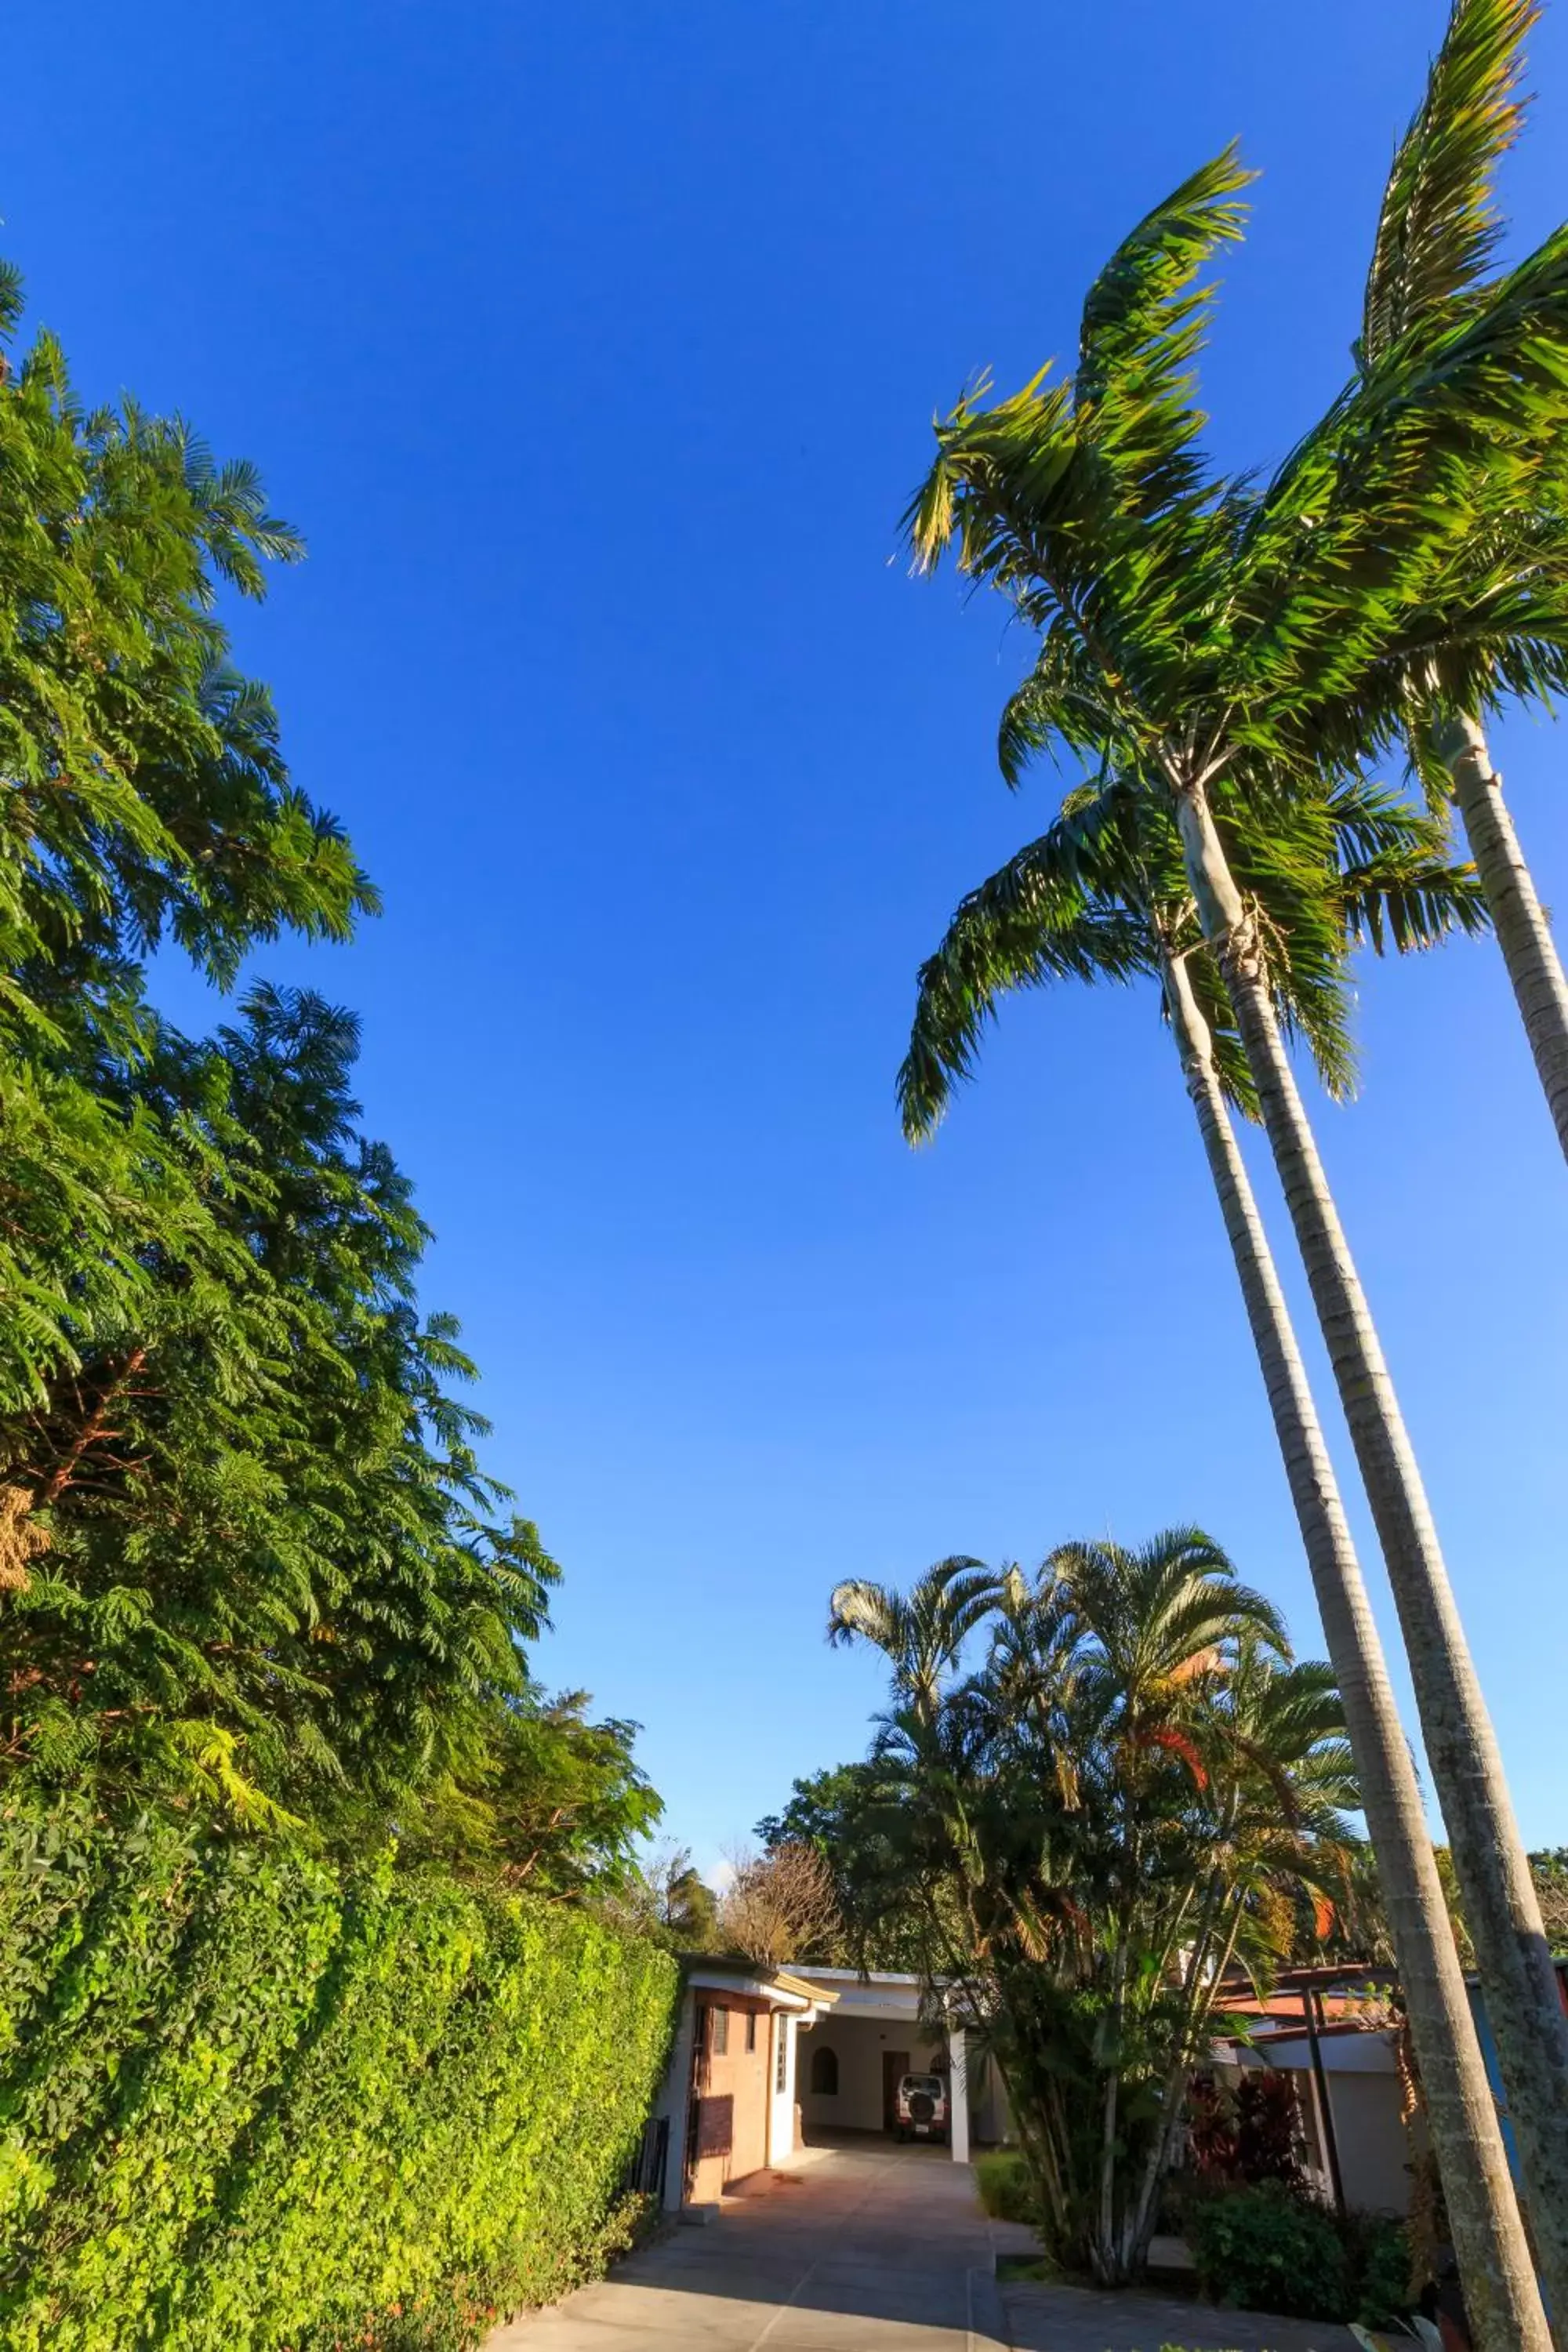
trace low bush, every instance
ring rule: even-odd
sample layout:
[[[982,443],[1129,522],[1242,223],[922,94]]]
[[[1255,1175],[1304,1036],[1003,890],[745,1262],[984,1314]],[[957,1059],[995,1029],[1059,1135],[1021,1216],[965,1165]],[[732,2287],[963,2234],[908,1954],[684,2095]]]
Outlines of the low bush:
[[[1350,2318],[1352,2307],[1350,2272],[1344,2245],[1331,2218],[1319,2207],[1271,2182],[1194,2204],[1188,2221],[1187,2236],[1203,2291],[1215,2300],[1267,2313],[1341,2321]]]
[[[1272,2314],[1381,2326],[1408,2309],[1409,2253],[1405,2230],[1394,2221],[1352,2216],[1342,2220],[1307,2197],[1274,2181],[1194,2200],[1185,2215],[1185,2232],[1204,2293],[1215,2301]]]
[[[598,2264],[629,2223],[618,2189],[664,2060],[679,1979],[668,1957],[576,1911],[466,1888],[432,1872],[344,1871],[259,1844],[200,1843],[161,1827],[113,1840],[99,1826],[60,1816],[0,1822],[0,2335],[8,2351],[327,2352],[351,2342],[393,2352],[457,2352],[504,2309],[549,2298]]]
[[[1015,2149],[998,2149],[977,2155],[973,2168],[978,2193],[984,2210],[994,2219],[1039,2226],[1042,2218],[1037,2192],[1024,2157]]]
[[[1348,2226],[1355,2306],[1352,2318],[1368,2327],[1384,2327],[1408,2314],[1412,2308],[1412,2255],[1408,2232],[1403,2225],[1385,2218],[1352,2221]]]

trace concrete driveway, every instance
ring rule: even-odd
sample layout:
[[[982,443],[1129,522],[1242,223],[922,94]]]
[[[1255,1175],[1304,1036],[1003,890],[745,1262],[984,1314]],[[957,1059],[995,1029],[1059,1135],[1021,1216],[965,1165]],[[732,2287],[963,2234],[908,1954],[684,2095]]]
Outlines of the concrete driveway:
[[[1151,2295],[1105,2295],[1076,2287],[994,2285],[994,2253],[1027,2243],[1026,2233],[989,2222],[978,2205],[969,2168],[951,2163],[944,2149],[877,2143],[808,2151],[789,2171],[763,2175],[754,2189],[725,2199],[721,2216],[707,2227],[680,2226],[595,2284],[546,2312],[526,2315],[492,2334],[484,2352],[1157,2352],[1168,2342],[1199,2352],[1354,2352],[1348,2330],[1232,2314]]]
[[[707,2227],[682,2226],[552,2310],[527,2316],[491,2335],[484,2352],[1000,2352],[1005,2344],[993,2278],[992,2236],[966,2167],[952,2164],[943,2148],[875,2144],[810,2151],[787,2171],[763,2175],[755,2190],[725,2198],[721,2216]]]

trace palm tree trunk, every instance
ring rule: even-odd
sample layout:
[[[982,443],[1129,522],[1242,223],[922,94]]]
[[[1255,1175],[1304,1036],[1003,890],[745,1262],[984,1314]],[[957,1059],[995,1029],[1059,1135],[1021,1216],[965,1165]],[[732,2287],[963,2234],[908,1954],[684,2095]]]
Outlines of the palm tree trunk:
[[[1516,835],[1480,725],[1464,715],[1449,715],[1434,731],[1434,746],[1449,772],[1467,835],[1535,1063],[1564,1155],[1568,1157],[1568,980]]]
[[[1280,1035],[1256,939],[1202,789],[1185,788],[1176,799],[1187,869],[1205,933],[1221,961],[1395,1596],[1426,1744],[1475,1943],[1548,2299],[1568,2334],[1568,2026],[1493,1732],[1466,1643],[1412,1446]]]
[[[1403,1734],[1378,1633],[1279,1276],[1215,1066],[1209,1035],[1182,960],[1166,958],[1163,973],[1173,1027],[1240,1281],[1342,1700],[1423,2080],[1427,2086],[1430,2126],[1469,2305],[1484,2345],[1545,2345],[1547,2336],[1504,2148],[1432,1850],[1414,1766]]]

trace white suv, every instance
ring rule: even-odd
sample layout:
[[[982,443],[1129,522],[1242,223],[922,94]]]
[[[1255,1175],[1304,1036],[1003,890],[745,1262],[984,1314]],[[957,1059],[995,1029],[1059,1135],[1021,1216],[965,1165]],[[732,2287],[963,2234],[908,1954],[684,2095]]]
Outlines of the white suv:
[[[948,2131],[948,2088],[945,2079],[936,2074],[908,2074],[900,2078],[896,2096],[897,2137],[901,2143],[912,2137],[946,2138]]]

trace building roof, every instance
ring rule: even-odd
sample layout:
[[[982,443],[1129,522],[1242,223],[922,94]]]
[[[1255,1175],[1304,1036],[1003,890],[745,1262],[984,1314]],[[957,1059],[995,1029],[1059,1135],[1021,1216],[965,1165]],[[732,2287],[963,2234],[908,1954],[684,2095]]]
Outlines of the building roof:
[[[684,1979],[706,1988],[725,1988],[773,2001],[778,2006],[819,2008],[832,2005],[838,1998],[835,1991],[782,1969],[742,1956],[685,1953],[679,1956]]]

